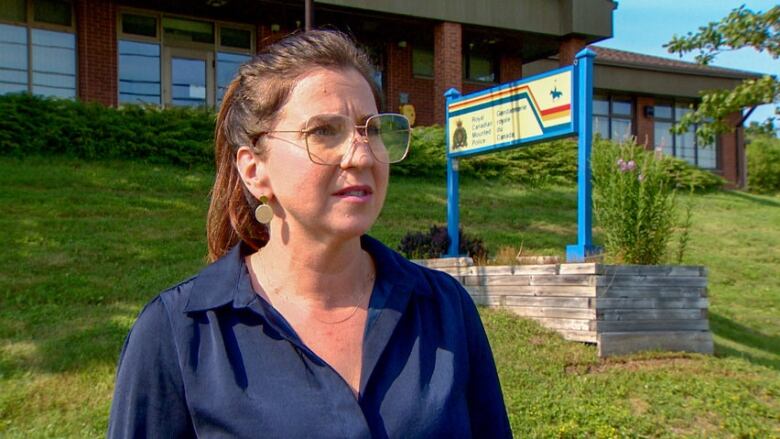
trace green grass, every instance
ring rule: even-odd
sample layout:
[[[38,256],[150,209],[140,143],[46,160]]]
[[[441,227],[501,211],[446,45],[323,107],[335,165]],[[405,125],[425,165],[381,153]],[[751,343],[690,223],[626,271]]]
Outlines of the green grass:
[[[205,262],[205,215],[211,178],[207,172],[129,162],[94,163],[56,158],[31,157],[25,160],[0,158],[0,346],[0,437],[102,437],[106,428],[116,360],[123,340],[141,306],[162,289],[196,272]],[[710,320],[716,340],[716,357],[651,352],[602,362],[592,346],[568,342],[535,324],[500,311],[481,310],[492,342],[513,427],[517,437],[677,437],[780,437],[780,196],[756,196],[733,191],[696,196],[691,242],[685,263],[707,265],[710,275]],[[576,237],[576,190],[568,186],[536,189],[477,181],[462,181],[461,218],[466,231],[482,238],[493,253],[503,246],[521,247],[529,254],[560,254]],[[385,210],[371,233],[393,247],[408,230],[422,230],[447,220],[444,182],[393,177]]]

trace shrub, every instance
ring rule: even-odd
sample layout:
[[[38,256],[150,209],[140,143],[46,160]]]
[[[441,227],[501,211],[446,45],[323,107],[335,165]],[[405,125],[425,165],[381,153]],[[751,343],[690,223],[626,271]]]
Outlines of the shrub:
[[[213,164],[213,135],[215,115],[211,110],[176,107],[163,109],[153,106],[126,105],[119,108],[108,108],[101,105],[21,94],[0,95],[0,154],[21,156],[32,153],[67,155],[85,159],[126,158],[185,166]],[[570,185],[576,183],[577,167],[577,143],[570,138],[460,160],[460,174],[467,178],[502,180],[532,186],[552,184]],[[410,152],[406,160],[392,167],[394,174],[442,180],[446,179],[445,140],[443,127],[438,126],[414,127]],[[664,161],[665,171],[678,187],[708,189],[722,186],[723,180],[712,173],[698,169],[680,160]]]
[[[408,232],[402,239],[397,249],[406,257],[412,259],[419,259],[438,258],[447,252],[450,244],[450,240],[446,226],[432,225],[428,232]],[[459,254],[466,254],[471,257],[475,262],[483,264],[487,261],[488,253],[481,239],[465,234],[461,228],[459,231]]]
[[[669,156],[661,161],[661,166],[668,182],[677,189],[686,189],[690,191],[704,192],[721,188],[727,182],[723,178],[709,171],[698,168],[681,159]]]
[[[748,187],[750,191],[761,193],[775,192],[780,191],[780,139],[767,136],[755,136],[751,141],[746,149],[748,169]]]
[[[633,264],[658,264],[663,261],[674,226],[676,214],[675,188],[665,172],[664,162],[669,158],[660,158],[631,142],[618,145],[604,141],[599,141],[594,144],[592,157],[593,203],[595,218],[601,229],[607,256],[615,262]]]
[[[27,155],[31,153],[65,155],[87,159],[110,158],[132,158],[155,162],[188,166],[213,164],[213,145],[214,113],[208,110],[176,107],[167,109],[150,106],[129,105],[118,108],[110,108],[97,104],[41,97],[24,94],[0,95],[0,153],[6,155]]]
[[[537,186],[550,183],[561,184],[570,184],[576,182],[577,166],[577,145],[572,139],[542,143],[522,148],[464,159],[460,161],[460,174],[468,178],[487,179],[498,179]],[[442,127],[434,125],[429,127],[414,127],[409,156],[403,162],[393,166],[393,174],[442,179],[446,178],[446,164],[444,131]]]

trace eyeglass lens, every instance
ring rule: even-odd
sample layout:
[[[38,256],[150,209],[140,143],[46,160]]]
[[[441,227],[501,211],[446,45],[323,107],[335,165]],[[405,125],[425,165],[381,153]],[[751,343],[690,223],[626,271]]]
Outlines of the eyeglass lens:
[[[306,124],[306,142],[309,154],[313,161],[324,164],[338,164],[342,159],[345,149],[345,144],[351,145],[356,129],[354,124],[347,116],[332,114],[312,116]],[[371,117],[366,121],[365,132],[358,133],[366,138],[372,153],[377,160],[384,163],[394,163],[402,160],[406,155],[411,136],[408,119],[404,116],[399,114],[379,114]],[[363,131],[360,126],[357,131]]]

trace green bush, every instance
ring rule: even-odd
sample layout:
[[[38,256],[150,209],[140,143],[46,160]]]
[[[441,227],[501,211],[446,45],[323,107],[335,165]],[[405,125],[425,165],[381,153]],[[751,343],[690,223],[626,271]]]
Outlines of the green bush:
[[[668,243],[673,232],[677,212],[674,186],[665,172],[664,163],[670,159],[656,156],[633,143],[629,142],[618,145],[605,141],[597,141],[594,146],[592,158],[593,198],[594,215],[601,230],[607,256],[615,262],[633,264],[658,264],[664,261]]]
[[[108,108],[101,105],[20,94],[0,96],[0,155],[59,154],[87,159],[110,158],[129,158],[158,163],[168,163],[185,166],[213,165],[213,134],[215,114],[210,110],[175,107],[163,109],[152,106],[125,105],[119,108]],[[460,174],[468,178],[499,180],[534,186],[550,184],[570,185],[576,183],[577,167],[577,143],[572,139],[563,139],[460,160]],[[444,130],[441,126],[414,127],[410,152],[406,160],[392,167],[394,174],[441,180],[446,179],[445,141]],[[664,161],[665,171],[678,187],[701,189],[719,188],[724,180],[709,172],[693,167],[680,160]]]
[[[775,192],[780,191],[780,139],[774,137],[764,136],[755,136],[751,141],[746,149],[748,169],[748,187],[750,191],[761,193]]]
[[[573,140],[569,139],[538,144],[517,149],[474,157],[460,160],[459,167],[460,175],[471,178],[509,181],[532,185],[538,185],[550,183],[570,184],[576,181],[577,165],[577,145]],[[446,178],[445,137],[443,127],[434,125],[429,127],[414,127],[409,156],[402,163],[393,166],[393,173],[397,174],[440,179]]]
[[[661,162],[661,166],[668,181],[677,189],[685,189],[689,191],[708,191],[722,188],[726,181],[725,179],[709,171],[698,168],[681,159],[668,156]]]
[[[0,95],[0,154],[20,156],[31,154],[59,154],[87,159],[110,158],[130,158],[188,166],[213,163],[213,145],[214,113],[207,110],[175,107],[167,109],[130,105],[119,108],[108,108],[102,105],[33,96],[26,94]]]

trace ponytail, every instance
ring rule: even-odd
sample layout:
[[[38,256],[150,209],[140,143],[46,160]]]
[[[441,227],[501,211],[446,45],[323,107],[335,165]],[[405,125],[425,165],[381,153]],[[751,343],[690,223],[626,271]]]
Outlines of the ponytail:
[[[222,105],[216,121],[215,138],[215,155],[216,173],[215,182],[211,192],[211,200],[207,217],[208,260],[212,262],[224,255],[235,245],[242,241],[255,251],[263,246],[268,242],[268,232],[266,227],[255,221],[248,194],[237,170],[235,162],[235,150],[232,146],[227,133],[231,113],[236,105],[238,90],[240,86],[240,76],[231,82],[224,95]]]

